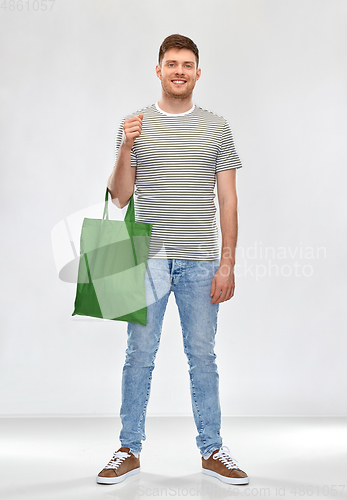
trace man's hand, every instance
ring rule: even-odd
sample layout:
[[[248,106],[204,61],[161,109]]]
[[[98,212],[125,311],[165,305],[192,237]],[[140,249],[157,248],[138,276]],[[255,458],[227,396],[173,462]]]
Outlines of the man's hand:
[[[221,263],[220,266],[212,280],[211,291],[210,296],[212,296],[211,303],[220,303],[228,300],[234,295],[235,283],[234,271],[234,267],[231,263],[227,262]]]
[[[139,137],[142,131],[142,124],[143,116],[141,113],[140,115],[130,118],[124,121],[123,128],[125,136],[123,139],[123,144],[126,148],[131,149],[134,143],[135,139]]]

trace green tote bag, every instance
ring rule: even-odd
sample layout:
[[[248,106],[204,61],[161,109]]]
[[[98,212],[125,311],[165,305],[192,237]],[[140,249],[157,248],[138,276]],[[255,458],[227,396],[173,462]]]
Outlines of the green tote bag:
[[[106,190],[103,219],[95,219],[85,218],[82,227],[80,243],[80,254],[76,294],[73,315],[79,315],[120,321],[135,322],[143,325],[147,325],[147,314],[145,280],[151,232],[153,223],[135,223],[134,194],[130,199],[124,221],[108,220],[108,188]]]

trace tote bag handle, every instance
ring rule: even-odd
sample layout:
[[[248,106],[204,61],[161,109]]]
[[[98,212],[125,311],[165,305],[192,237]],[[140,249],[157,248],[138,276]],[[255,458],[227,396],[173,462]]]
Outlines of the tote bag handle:
[[[129,222],[135,222],[134,198],[134,197],[133,193],[128,204],[128,208],[125,216],[124,221]],[[105,199],[104,209],[103,216],[103,220],[109,220],[108,207],[108,201],[109,193],[108,188],[106,188]]]
[[[134,197],[134,195],[132,194],[129,202],[127,211],[124,220],[125,223],[135,223]],[[105,202],[103,216],[103,220],[109,220],[108,207],[108,200],[109,192],[107,187],[106,186]],[[131,230],[131,226],[130,229],[127,225],[129,235],[131,242],[134,259],[135,266],[139,265],[138,264],[133,238],[133,236]]]

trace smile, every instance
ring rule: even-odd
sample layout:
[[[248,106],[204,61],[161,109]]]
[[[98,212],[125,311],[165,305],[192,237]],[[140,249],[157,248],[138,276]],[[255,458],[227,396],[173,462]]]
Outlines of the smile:
[[[186,81],[184,80],[172,80],[172,84],[173,83],[177,85],[182,85],[186,83]]]

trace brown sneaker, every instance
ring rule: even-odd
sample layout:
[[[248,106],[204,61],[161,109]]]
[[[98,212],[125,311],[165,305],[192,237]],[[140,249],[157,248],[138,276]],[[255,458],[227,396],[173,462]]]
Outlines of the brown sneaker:
[[[117,451],[115,452],[112,458],[102,471],[98,474],[97,479],[97,483],[104,484],[115,484],[123,481],[129,476],[140,472],[140,460],[130,453],[130,448],[126,447],[122,447]]]
[[[223,445],[219,450],[215,450],[210,457],[205,460],[202,456],[202,473],[218,478],[225,483],[238,485],[239,484],[249,484],[249,478],[245,472],[238,468],[237,461],[231,456],[229,448]]]

